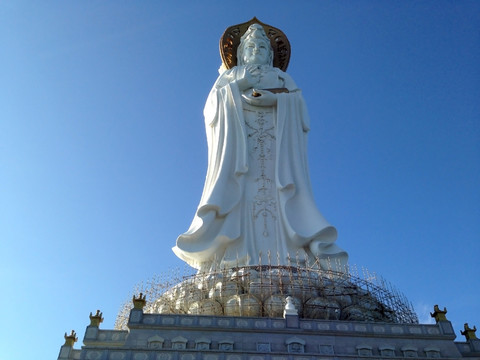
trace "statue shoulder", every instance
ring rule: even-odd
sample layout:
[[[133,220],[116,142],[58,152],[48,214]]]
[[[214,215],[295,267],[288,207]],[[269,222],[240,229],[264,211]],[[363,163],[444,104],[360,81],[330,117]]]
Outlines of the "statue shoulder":
[[[274,68],[277,73],[277,76],[283,80],[284,82],[285,87],[290,91],[292,91],[299,90],[296,84],[293,79],[289,74],[278,68]]]
[[[228,83],[229,83],[235,79],[235,75],[237,71],[237,67],[233,67],[233,68],[226,70],[221,73],[220,74],[217,79],[214,86],[216,88],[220,88],[224,86]]]

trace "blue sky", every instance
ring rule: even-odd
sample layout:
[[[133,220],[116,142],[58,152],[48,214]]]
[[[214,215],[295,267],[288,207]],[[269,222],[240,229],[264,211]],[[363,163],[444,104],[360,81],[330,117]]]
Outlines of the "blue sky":
[[[112,328],[118,311],[136,284],[184,265],[171,251],[177,236],[188,228],[199,200],[206,171],[206,144],[202,110],[220,64],[218,41],[225,28],[255,17],[284,31],[293,45],[289,72],[304,93],[310,113],[309,162],[315,196],[322,213],[339,230],[338,244],[349,252],[351,263],[382,275],[409,298],[424,324],[435,303],[446,307],[459,339],[464,322],[480,326],[479,300],[480,164],[480,2],[468,1],[247,1],[237,8],[224,1],[197,2],[69,1],[28,2],[14,1],[0,3],[0,279],[2,285],[0,343],[2,359],[57,358],[64,332],[76,329],[81,343],[90,312],[104,311],[103,328]]]

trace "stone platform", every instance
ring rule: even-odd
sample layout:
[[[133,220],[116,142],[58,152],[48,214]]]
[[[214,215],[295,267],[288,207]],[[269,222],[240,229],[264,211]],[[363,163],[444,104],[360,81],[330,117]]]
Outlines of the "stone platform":
[[[284,318],[273,318],[166,314],[147,314],[140,308],[133,308],[130,313],[126,330],[105,330],[99,329],[98,315],[91,317],[91,324],[86,329],[82,349],[74,349],[75,334],[66,337],[66,343],[61,348],[58,360],[267,360],[374,359],[407,358],[429,359],[431,358],[480,360],[480,340],[472,339],[462,342],[454,342],[455,336],[451,323],[445,320],[434,325],[402,324],[371,322],[302,319],[294,315],[288,315]]]

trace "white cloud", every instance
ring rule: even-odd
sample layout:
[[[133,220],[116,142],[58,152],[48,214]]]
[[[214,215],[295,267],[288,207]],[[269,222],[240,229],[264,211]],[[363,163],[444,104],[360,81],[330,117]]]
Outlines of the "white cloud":
[[[435,324],[435,320],[431,317],[430,313],[433,312],[433,305],[428,305],[424,303],[417,303],[414,307],[416,310],[419,320],[420,324]]]

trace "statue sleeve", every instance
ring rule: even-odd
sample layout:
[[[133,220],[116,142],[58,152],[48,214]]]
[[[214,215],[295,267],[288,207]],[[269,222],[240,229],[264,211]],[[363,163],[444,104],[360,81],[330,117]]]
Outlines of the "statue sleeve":
[[[219,99],[222,96],[219,94],[220,90],[229,84],[234,81],[236,72],[235,68],[226,71],[219,76],[216,81],[210,92],[205,105],[204,110],[205,126],[215,126],[217,122],[218,118],[219,111],[218,107],[221,106]]]
[[[303,132],[307,133],[310,129],[310,119],[306,105],[301,91],[296,84],[290,75],[286,73],[279,69],[276,69],[279,77],[284,81],[284,87],[288,89],[290,93],[286,95],[294,106],[298,111],[298,117],[301,121]]]
[[[275,68],[277,72],[279,78],[283,80],[284,83],[284,87],[288,89],[290,92],[294,92],[299,90],[296,84],[290,75],[283,71],[277,68]]]

